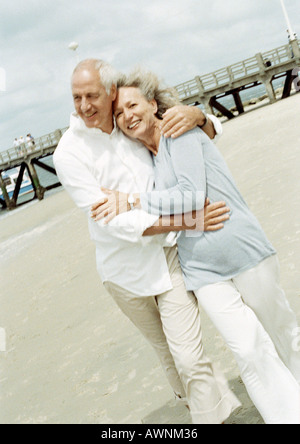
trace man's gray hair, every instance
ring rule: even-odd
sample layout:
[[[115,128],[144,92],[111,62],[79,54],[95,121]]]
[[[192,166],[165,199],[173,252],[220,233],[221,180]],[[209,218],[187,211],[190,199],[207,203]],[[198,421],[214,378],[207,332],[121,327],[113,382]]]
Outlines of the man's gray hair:
[[[110,94],[112,86],[117,84],[124,76],[108,63],[100,59],[87,59],[80,62],[73,71],[73,76],[77,72],[86,68],[92,68],[99,72],[101,82],[105,89],[108,95]]]
[[[164,86],[157,76],[152,71],[148,71],[141,67],[137,67],[127,76],[121,76],[117,84],[118,88],[123,87],[132,87],[139,88],[143,96],[149,101],[156,100],[158,107],[157,117],[161,120],[163,115],[166,111],[174,106],[181,104],[177,91],[173,88],[169,88]]]

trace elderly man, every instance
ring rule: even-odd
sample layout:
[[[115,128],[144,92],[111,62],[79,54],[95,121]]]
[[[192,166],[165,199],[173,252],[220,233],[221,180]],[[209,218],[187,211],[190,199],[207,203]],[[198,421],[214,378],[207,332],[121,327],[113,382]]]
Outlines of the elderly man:
[[[107,225],[102,222],[94,222],[90,216],[90,207],[104,196],[100,187],[109,188],[131,193],[141,190],[149,191],[153,189],[154,183],[152,160],[148,151],[141,145],[128,139],[114,125],[112,105],[116,97],[116,87],[118,75],[110,65],[98,60],[87,60],[78,65],[72,76],[72,90],[76,113],[72,114],[70,128],[63,137],[54,155],[54,163],[61,181],[79,208],[85,211],[89,218],[89,228],[92,240],[96,243],[97,266],[104,286],[124,313],[135,324],[157,352],[168,379],[178,399],[186,397],[194,423],[222,423],[240,404],[229,389],[225,379],[204,354],[201,335],[200,315],[195,298],[185,288],[177,255],[174,232],[192,228],[184,220],[179,226],[173,221],[159,223],[158,218],[140,210],[135,210],[117,217]],[[198,108],[191,109],[186,107],[169,111],[162,129],[176,136],[198,124],[213,138],[216,133],[213,124]],[[219,229],[228,217],[223,202],[206,208],[205,228],[211,230]],[[190,332],[183,330],[181,319],[190,313],[198,330],[197,337],[191,337]],[[168,338],[161,320],[160,312],[168,319]],[[168,348],[172,342],[173,357]],[[170,231],[169,235],[158,234]]]

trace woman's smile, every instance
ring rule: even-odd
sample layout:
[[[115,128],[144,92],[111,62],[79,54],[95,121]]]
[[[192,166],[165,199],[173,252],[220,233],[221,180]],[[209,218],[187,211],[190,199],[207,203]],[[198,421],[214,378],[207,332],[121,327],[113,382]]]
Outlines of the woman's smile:
[[[136,129],[138,125],[143,121],[141,120],[137,120],[139,121],[136,121],[129,125],[128,128],[130,130]]]

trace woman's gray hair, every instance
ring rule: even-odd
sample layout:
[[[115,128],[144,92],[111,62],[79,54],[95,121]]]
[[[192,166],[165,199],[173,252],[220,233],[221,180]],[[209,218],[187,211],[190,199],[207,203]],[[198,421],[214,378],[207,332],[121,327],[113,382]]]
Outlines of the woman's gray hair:
[[[149,101],[156,100],[158,107],[157,117],[161,120],[163,115],[166,111],[174,106],[181,104],[177,91],[173,88],[169,88],[164,86],[157,76],[152,72],[144,69],[140,67],[136,67],[127,77],[125,76],[121,76],[117,84],[118,88],[123,87],[132,87],[139,88],[143,96]]]
[[[78,64],[74,70],[73,75],[77,72],[86,68],[92,68],[99,71],[100,79],[102,84],[106,90],[107,94],[109,95],[111,91],[112,86],[118,84],[119,80],[123,78],[123,75],[114,68],[108,63],[100,59],[87,59],[82,61]]]

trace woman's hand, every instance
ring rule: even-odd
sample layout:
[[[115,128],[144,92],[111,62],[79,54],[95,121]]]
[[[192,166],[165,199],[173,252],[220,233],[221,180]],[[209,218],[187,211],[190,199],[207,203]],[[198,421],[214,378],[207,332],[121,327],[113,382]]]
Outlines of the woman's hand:
[[[107,196],[97,203],[93,205],[91,209],[92,213],[91,216],[95,222],[100,220],[106,218],[104,223],[107,224],[118,215],[131,210],[128,200],[129,195],[118,191],[101,188],[101,189]]]

